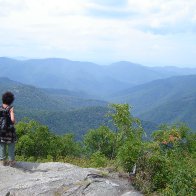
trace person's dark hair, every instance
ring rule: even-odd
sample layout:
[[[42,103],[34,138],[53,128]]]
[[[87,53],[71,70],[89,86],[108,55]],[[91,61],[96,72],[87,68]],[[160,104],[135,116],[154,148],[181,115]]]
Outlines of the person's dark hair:
[[[2,96],[2,100],[3,104],[11,105],[13,102],[15,98],[14,99],[14,94],[10,92],[5,92]]]

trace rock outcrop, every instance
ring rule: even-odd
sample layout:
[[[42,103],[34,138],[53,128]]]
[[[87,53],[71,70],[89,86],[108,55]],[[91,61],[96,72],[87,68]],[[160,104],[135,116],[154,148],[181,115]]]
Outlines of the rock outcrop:
[[[62,195],[65,196],[78,196],[82,195],[89,196],[121,196],[119,195],[128,196],[137,196],[141,195],[133,189],[127,179],[119,178],[117,174],[111,173],[107,174],[103,171],[91,168],[81,168],[77,166],[66,163],[51,162],[47,163],[37,163],[17,162],[16,166],[13,169],[12,167],[0,166],[0,196],[29,196],[33,195],[58,196]]]

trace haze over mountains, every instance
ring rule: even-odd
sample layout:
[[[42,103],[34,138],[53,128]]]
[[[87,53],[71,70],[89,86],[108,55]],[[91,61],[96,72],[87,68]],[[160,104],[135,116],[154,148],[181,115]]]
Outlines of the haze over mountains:
[[[11,89],[16,95],[17,114],[20,119],[26,115],[48,125],[58,133],[73,132],[77,132],[78,135],[83,134],[90,128],[95,128],[101,125],[108,123],[104,116],[108,112],[107,103],[128,103],[133,107],[132,112],[136,116],[147,122],[146,127],[153,129],[160,123],[186,122],[191,128],[196,129],[195,115],[196,101],[196,69],[171,67],[146,67],[141,65],[123,61],[111,64],[112,65],[103,66],[88,62],[83,62],[52,58],[47,59],[18,60],[2,57],[0,59],[0,78],[0,93]]]
[[[196,69],[182,69],[173,67],[171,68],[165,68],[167,67],[159,68],[146,67],[144,66],[124,61],[111,64],[107,66],[103,66],[88,62],[72,61],[65,59],[60,59],[54,58],[46,59],[18,60],[1,57],[0,60],[0,77],[7,77],[15,81],[21,82],[25,84],[30,84],[38,87],[47,88],[51,88],[64,89],[72,91],[78,91],[82,92],[90,97],[99,98],[105,98],[119,91],[124,90],[133,86],[141,84],[158,79],[165,78],[176,75],[192,74],[195,73],[196,75]]]

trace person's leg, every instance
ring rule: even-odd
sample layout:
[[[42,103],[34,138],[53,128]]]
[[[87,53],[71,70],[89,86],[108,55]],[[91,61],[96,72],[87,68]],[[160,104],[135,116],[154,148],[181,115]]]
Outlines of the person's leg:
[[[8,146],[8,157],[9,161],[15,161],[15,143],[9,143]]]
[[[5,160],[6,158],[6,144],[5,143],[1,143],[0,141],[0,160]]]
[[[0,141],[0,164],[2,165],[6,165],[6,144],[5,143],[1,143]]]

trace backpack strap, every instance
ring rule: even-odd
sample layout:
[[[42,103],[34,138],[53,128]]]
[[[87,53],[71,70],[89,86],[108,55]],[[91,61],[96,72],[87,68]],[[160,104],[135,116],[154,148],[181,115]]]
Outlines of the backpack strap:
[[[8,111],[12,108],[14,107],[12,106],[8,106],[4,109],[7,111]]]
[[[12,106],[7,106],[5,109],[2,105],[1,108],[2,109],[3,109],[7,111],[8,111],[12,108],[14,107]]]

